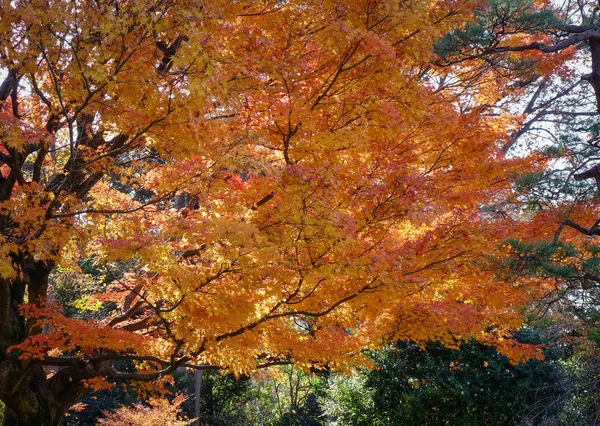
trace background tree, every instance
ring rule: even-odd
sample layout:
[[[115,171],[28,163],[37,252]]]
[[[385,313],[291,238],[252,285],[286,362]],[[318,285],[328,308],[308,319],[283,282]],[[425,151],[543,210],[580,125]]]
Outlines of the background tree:
[[[539,352],[506,339],[522,319],[517,307],[544,288],[506,285],[482,264],[508,229],[499,218],[480,209],[510,194],[509,173],[521,169],[528,161],[506,159],[501,150],[512,120],[494,115],[491,106],[520,87],[455,68],[452,75],[440,67],[433,46],[443,35],[471,21],[479,1],[262,2],[179,2],[168,0],[46,2],[31,0],[0,4],[0,65],[5,72],[0,97],[0,399],[7,404],[4,423],[58,425],[65,411],[92,388],[108,387],[110,381],[135,381],[141,389],[180,368],[219,368],[240,374],[268,365],[291,363],[305,369],[316,365],[338,370],[366,361],[361,349],[397,339],[454,343],[456,335],[496,343],[515,359]],[[85,295],[87,304],[101,304],[106,314],[92,321],[66,316],[51,297],[49,276],[54,269],[76,273],[90,263],[101,269],[126,265],[96,296]],[[552,72],[554,61],[544,61],[544,72]]]
[[[213,426],[242,425],[248,425],[255,424],[255,418],[253,418],[251,412],[247,407],[255,398],[255,392],[252,381],[250,377],[236,377],[230,374],[225,375],[212,371],[206,371],[203,375],[202,382],[199,420],[201,424],[205,424]],[[256,418],[262,421],[268,417],[257,417]]]
[[[573,52],[575,60],[566,63],[561,71],[552,75],[543,73],[532,74],[529,95],[523,109],[523,124],[514,131],[504,149],[509,154],[535,151],[540,160],[536,166],[516,178],[513,201],[495,207],[516,219],[526,218],[530,223],[516,228],[513,238],[506,243],[504,250],[511,259],[507,264],[509,271],[504,277],[517,285],[534,280],[551,284],[539,305],[541,313],[558,306],[586,322],[593,321],[597,311],[598,252],[594,239],[599,233],[596,214],[599,176],[597,172],[598,152],[597,140],[600,63],[597,2],[536,3],[532,2],[491,1],[475,12],[475,20],[445,37],[437,48],[443,58],[441,62],[451,68],[456,64],[470,72],[496,74],[526,66],[534,55],[557,56]],[[591,72],[582,74],[580,69],[591,66]]]
[[[544,54],[547,58],[573,51],[575,60],[570,65],[566,64],[562,73],[536,75],[523,110],[523,126],[516,130],[506,146],[507,152],[520,153],[536,150],[543,163],[516,179],[514,202],[495,207],[514,218],[527,218],[527,222],[503,248],[509,259],[504,265],[505,278],[518,286],[535,282],[548,285],[546,294],[538,300],[536,315],[547,315],[564,330],[566,341],[577,340],[576,354],[567,364],[569,372],[561,398],[549,401],[547,406],[562,405],[563,414],[552,424],[596,424],[598,420],[597,399],[598,353],[596,345],[589,343],[597,340],[599,267],[597,242],[598,230],[598,117],[600,69],[600,44],[597,2],[573,1],[540,3],[526,2],[494,1],[479,9],[473,22],[449,35],[438,47],[446,65],[459,64],[461,68],[497,73],[515,66],[534,55]]]
[[[374,352],[372,356],[377,367],[361,376],[334,379],[323,400],[323,406],[330,421],[324,424],[347,425],[402,425],[411,424],[434,425],[488,425],[549,424],[560,417],[564,406],[555,402],[565,393],[563,376],[567,375],[558,361],[569,356],[565,346],[553,344],[547,352],[545,361],[533,360],[515,366],[493,348],[475,342],[465,343],[458,349],[449,349],[437,343],[429,343],[425,348],[409,342],[399,342],[389,348]],[[529,336],[519,336],[530,342],[540,343],[539,330],[534,337],[529,330]],[[534,408],[537,403],[545,410]]]

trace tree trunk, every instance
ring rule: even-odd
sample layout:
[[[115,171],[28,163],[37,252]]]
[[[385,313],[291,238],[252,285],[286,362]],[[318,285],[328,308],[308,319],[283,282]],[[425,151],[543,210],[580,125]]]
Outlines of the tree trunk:
[[[4,414],[3,426],[60,426],[62,420],[65,412],[58,410],[41,410],[34,415],[24,417],[12,410],[7,408]]]
[[[78,376],[80,372],[73,368],[62,368],[50,376],[38,361],[28,361],[8,360],[0,364],[0,396],[6,405],[6,409],[3,426],[52,426],[60,424],[64,415],[72,405],[79,401],[88,391]]]
[[[21,307],[25,301],[25,296],[29,296],[29,301],[38,303],[46,300],[49,274],[53,266],[24,258],[15,258],[13,262],[19,266],[20,272],[15,279],[0,279],[0,398],[6,405],[3,426],[58,426],[67,410],[87,392],[81,381],[81,373],[76,366],[57,369],[50,374],[38,360],[19,359],[19,352],[7,350],[12,346],[22,343],[28,335],[41,333],[41,329],[30,326],[22,314]]]

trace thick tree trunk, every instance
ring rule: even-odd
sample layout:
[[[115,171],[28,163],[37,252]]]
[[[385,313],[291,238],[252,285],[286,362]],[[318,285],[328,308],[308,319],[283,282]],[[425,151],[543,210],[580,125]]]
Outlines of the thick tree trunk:
[[[11,346],[21,343],[29,335],[42,332],[28,324],[20,309],[28,296],[31,302],[44,301],[47,295],[48,277],[53,265],[22,258],[15,258],[14,262],[19,266],[20,272],[14,280],[0,279],[0,398],[6,405],[3,426],[50,426],[59,425],[66,411],[87,392],[78,377],[81,373],[70,367],[60,369],[49,374],[38,360],[21,360],[17,352],[8,350]]]
[[[40,411],[33,415],[27,416],[23,416],[10,409],[7,409],[4,415],[4,419],[3,426],[58,426],[61,424],[64,414],[61,410],[55,409],[51,407],[47,407],[48,409]]]
[[[36,361],[31,362],[14,360],[7,360],[0,364],[0,395],[7,406],[3,426],[46,426],[59,425],[64,415],[69,408],[83,397],[88,391],[77,377],[77,371],[65,367],[51,375]]]

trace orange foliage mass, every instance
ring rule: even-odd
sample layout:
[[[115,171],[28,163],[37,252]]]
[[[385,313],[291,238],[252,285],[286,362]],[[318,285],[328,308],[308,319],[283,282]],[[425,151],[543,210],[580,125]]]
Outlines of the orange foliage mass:
[[[180,408],[186,398],[179,394],[172,402],[165,399],[149,399],[149,407],[138,403],[132,407],[123,406],[113,412],[104,412],[104,418],[99,420],[99,425],[110,426],[127,426],[131,425],[142,426],[167,425],[174,426],[184,426],[192,424],[193,421],[179,415]]]
[[[481,211],[482,206],[510,196],[510,176],[527,162],[505,158],[500,149],[514,121],[488,115],[485,103],[503,96],[483,77],[475,97],[458,87],[437,88],[433,81],[443,73],[434,66],[433,42],[470,19],[477,0],[372,1],[202,2],[155,2],[136,0],[119,3],[118,13],[88,2],[4,2],[0,33],[22,32],[30,42],[9,48],[31,88],[27,101],[33,110],[17,119],[0,114],[0,131],[11,133],[0,152],[21,152],[55,114],[61,125],[30,154],[43,173],[25,172],[9,198],[0,202],[0,214],[12,220],[10,236],[2,234],[0,252],[70,268],[83,257],[99,262],[130,262],[136,266],[95,299],[121,304],[109,318],[95,324],[68,318],[43,304],[25,310],[26,316],[38,319],[47,332],[31,335],[16,345],[22,356],[43,359],[52,351],[81,360],[102,356],[155,358],[155,364],[139,366],[144,373],[187,363],[215,365],[240,374],[275,361],[342,369],[363,361],[361,350],[395,339],[440,340],[449,345],[471,337],[497,344],[514,359],[536,353],[506,340],[521,321],[519,310],[538,289],[506,285],[484,264],[516,224]],[[0,277],[14,280],[23,273],[9,255],[0,261]],[[175,200],[184,195],[193,201],[183,215]],[[56,32],[68,33],[62,43],[55,36]],[[81,8],[77,14],[63,11],[72,7]],[[546,60],[543,73],[553,66]]]

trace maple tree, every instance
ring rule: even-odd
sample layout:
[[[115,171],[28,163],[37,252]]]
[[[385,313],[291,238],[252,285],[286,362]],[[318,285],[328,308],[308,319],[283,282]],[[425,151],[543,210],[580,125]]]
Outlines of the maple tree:
[[[153,383],[180,367],[213,368],[242,373],[267,365],[290,363],[305,369],[318,366],[341,370],[368,360],[360,351],[400,337],[456,345],[456,336],[493,342],[514,359],[538,353],[507,339],[522,320],[518,308],[544,287],[508,286],[491,270],[481,266],[511,229],[485,206],[507,197],[511,190],[509,174],[527,165],[529,160],[505,158],[502,148],[519,117],[490,113],[490,108],[506,95],[523,89],[489,73],[474,74],[462,64],[442,67],[432,45],[472,20],[479,0],[366,1],[212,2],[163,0],[47,2],[32,0],[0,4],[1,64],[6,73],[0,91],[0,399],[8,405],[4,424],[58,424],[66,410],[91,388],[110,386],[106,379]],[[86,321],[65,315],[51,297],[49,275],[56,267],[77,273],[84,259],[100,265],[119,265],[125,270],[87,301],[114,308],[107,317]],[[551,61],[533,55],[541,71],[549,74],[563,57]]]

